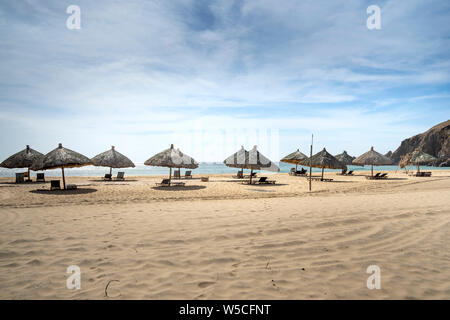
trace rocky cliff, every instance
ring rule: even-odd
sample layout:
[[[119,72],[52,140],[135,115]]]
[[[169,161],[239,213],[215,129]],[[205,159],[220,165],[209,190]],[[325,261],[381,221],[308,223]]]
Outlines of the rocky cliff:
[[[450,166],[450,119],[433,127],[427,131],[407,139],[403,140],[399,148],[392,153],[391,158],[395,163],[398,163],[401,157],[406,154],[413,151],[417,148],[424,152],[434,156],[439,159],[432,165],[441,166]]]

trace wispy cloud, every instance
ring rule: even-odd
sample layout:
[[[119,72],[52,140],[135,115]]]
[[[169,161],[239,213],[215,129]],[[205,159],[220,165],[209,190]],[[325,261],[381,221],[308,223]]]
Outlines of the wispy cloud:
[[[381,1],[377,4],[382,8],[382,30],[370,31],[366,27],[368,1],[282,1],[224,1],[94,1],[81,0],[76,2],[81,8],[81,30],[68,30],[65,25],[67,7],[72,1],[39,2],[33,1],[1,2],[0,7],[0,118],[2,136],[11,135],[0,152],[5,157],[27,141],[34,140],[47,150],[60,140],[71,142],[90,152],[113,140],[130,145],[130,152],[141,160],[146,158],[137,146],[147,143],[154,153],[169,143],[173,132],[198,129],[207,130],[239,127],[280,129],[281,153],[309,140],[309,132],[316,132],[322,144],[336,150],[351,149],[358,152],[377,141],[383,149],[394,148],[405,137],[445,119],[449,94],[450,5],[442,1]],[[423,113],[423,107],[432,112]]]

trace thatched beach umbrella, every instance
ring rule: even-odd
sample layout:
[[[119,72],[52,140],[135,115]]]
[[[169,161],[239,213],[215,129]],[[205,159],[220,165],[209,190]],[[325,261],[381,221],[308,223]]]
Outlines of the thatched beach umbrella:
[[[373,178],[373,166],[391,165],[393,163],[391,159],[375,151],[373,147],[370,148],[372,149],[363,154],[352,161],[352,164],[359,165],[371,165],[371,175]]]
[[[0,164],[0,167],[8,168],[12,169],[13,168],[28,168],[28,180],[31,180],[30,175],[30,169],[34,162],[38,161],[40,159],[45,156],[38,151],[31,149],[28,144],[25,149],[11,156],[5,160]]]
[[[346,169],[346,165],[342,163],[332,155],[326,151],[325,147],[323,150],[319,152],[314,155],[309,159],[304,160],[301,164],[307,166],[315,167],[318,168],[322,168],[322,174],[321,179],[323,180],[324,173],[324,169],[326,168],[331,169]]]
[[[291,153],[280,160],[282,162],[293,164],[295,164],[295,169],[297,172],[297,166],[303,161],[309,158],[301,152],[300,152],[298,148],[295,152]]]
[[[420,164],[427,164],[433,161],[437,160],[437,158],[431,155],[419,150],[416,150],[412,152],[410,158],[408,162],[416,165],[417,167],[417,171],[420,172]]]
[[[335,154],[335,158],[339,160],[342,163],[346,165],[351,165],[352,163],[352,161],[357,157],[350,156],[344,149],[343,153],[336,155]]]
[[[114,146],[109,150],[104,152],[97,155],[93,158],[91,160],[94,166],[101,166],[110,168],[110,174],[112,174],[112,168],[122,168],[135,167],[134,163],[128,158],[122,154],[115,150]]]
[[[172,168],[181,168],[194,169],[198,168],[198,163],[192,158],[178,150],[175,150],[173,144],[171,144],[171,147],[155,155],[143,163],[146,165],[151,166],[155,166],[166,167],[170,168],[169,179],[169,186],[170,184],[172,172]]]
[[[243,169],[251,169],[250,180],[250,184],[252,181],[253,170],[262,170],[273,171],[277,172],[280,171],[279,167],[273,162],[266,157],[258,151],[255,145],[251,151],[247,151],[242,147],[240,150],[224,160],[224,164],[230,167],[238,168]]]
[[[43,170],[61,168],[62,172],[63,184],[65,190],[66,188],[64,169],[69,168],[80,167],[92,164],[91,160],[85,156],[69,149],[63,147],[61,143],[59,143],[59,146],[55,149],[46,154],[43,158],[33,164],[32,169],[35,170]]]

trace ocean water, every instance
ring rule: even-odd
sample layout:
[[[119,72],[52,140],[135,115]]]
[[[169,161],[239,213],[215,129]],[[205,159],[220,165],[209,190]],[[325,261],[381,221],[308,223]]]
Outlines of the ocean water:
[[[170,169],[162,167],[153,167],[147,166],[141,163],[137,164],[135,168],[113,169],[113,175],[116,175],[118,171],[124,171],[126,176],[168,175]],[[230,168],[221,163],[200,163],[197,169],[191,170],[193,175],[222,174],[231,174],[235,173],[239,170],[235,168]],[[85,166],[87,167],[65,169],[65,174],[68,176],[96,176],[103,177],[105,173],[109,173],[109,168],[90,166]],[[0,168],[0,177],[15,177],[15,172],[25,172],[27,169],[12,169]],[[378,167],[374,167],[374,172],[385,171],[390,171],[405,170],[400,168],[397,166],[382,166]],[[295,167],[295,165],[288,164],[279,162],[280,172],[286,173],[290,171],[290,168]],[[46,176],[61,176],[61,169],[45,170]],[[370,170],[370,166],[360,167],[362,166],[348,166],[348,170],[361,171]],[[446,168],[422,166],[419,168],[424,171],[429,170],[439,170],[450,169],[449,167]],[[325,172],[338,172],[342,170],[325,169]],[[317,168],[313,168],[312,172],[321,172],[321,169]],[[269,175],[274,173],[271,172],[260,171],[263,173]],[[37,173],[32,171],[30,175],[35,176]],[[415,167],[408,167],[408,169],[415,170]],[[251,171],[249,170],[244,170],[245,174]],[[181,169],[183,175],[186,169]],[[299,171],[302,166],[298,166]],[[309,170],[306,166],[305,168]]]

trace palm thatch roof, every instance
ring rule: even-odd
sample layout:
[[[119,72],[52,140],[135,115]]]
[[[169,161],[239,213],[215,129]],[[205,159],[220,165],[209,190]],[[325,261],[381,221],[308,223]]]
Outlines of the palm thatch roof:
[[[410,162],[411,157],[411,153],[408,153],[406,154],[402,157],[401,158],[399,164],[400,168],[405,168]]]
[[[224,160],[224,164],[230,167],[238,168],[242,169],[259,170],[275,171],[276,172],[280,171],[279,167],[275,163],[270,160],[257,150],[256,145],[250,151],[246,151],[243,147],[237,152],[230,156]]]
[[[410,163],[418,165],[421,164],[429,164],[429,163],[434,161],[438,159],[437,158],[431,155],[419,150],[414,150],[411,155],[411,159],[409,161]]]
[[[383,165],[390,165],[394,162],[391,159],[375,151],[373,147],[370,148],[372,149],[363,154],[352,161],[352,164],[359,165],[374,165],[378,166]]]
[[[114,168],[122,168],[135,167],[134,163],[128,158],[122,154],[115,150],[115,146],[111,146],[113,147],[109,150],[99,154],[92,158],[91,160],[94,166],[100,166]]]
[[[291,153],[280,160],[282,162],[294,164],[299,164],[304,160],[308,159],[308,157],[297,149],[295,152]]]
[[[302,165],[306,166],[310,166],[319,168],[340,169],[346,169],[346,165],[342,163],[332,155],[326,151],[325,147],[323,150],[317,153],[310,158],[312,159],[307,159],[301,162]]]
[[[31,149],[28,144],[25,149],[11,156],[5,160],[0,164],[0,167],[11,168],[30,168],[34,162],[38,161],[45,156],[38,151]]]
[[[39,160],[33,163],[32,168],[34,170],[43,170],[61,168],[71,168],[84,166],[92,164],[91,160],[85,156],[69,149],[63,147],[61,142],[58,147],[48,153],[43,157]]]
[[[146,165],[166,167],[173,168],[183,168],[194,169],[198,168],[198,163],[194,159],[187,155],[182,153],[179,149],[175,150],[173,144],[172,144],[170,148],[163,151],[153,156],[143,163]]]
[[[352,163],[352,161],[357,157],[350,156],[344,149],[343,153],[336,155],[335,154],[335,158],[339,160],[342,163],[346,165],[351,165]]]

